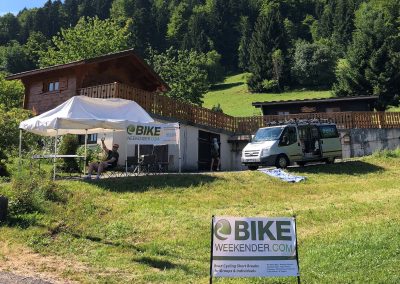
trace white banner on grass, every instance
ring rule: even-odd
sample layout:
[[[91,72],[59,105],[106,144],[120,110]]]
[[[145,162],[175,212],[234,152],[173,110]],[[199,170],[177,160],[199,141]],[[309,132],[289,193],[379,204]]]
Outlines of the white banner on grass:
[[[150,123],[141,124],[139,123],[137,124],[132,124],[128,125],[127,130],[127,138],[128,144],[149,144],[158,145],[175,144],[179,144],[179,123],[168,123],[164,124]]]
[[[266,277],[289,276],[299,276],[298,264],[296,253],[296,241],[295,222],[294,218],[275,217],[273,218],[251,218],[229,217],[213,217],[213,241],[211,271],[213,277]]]

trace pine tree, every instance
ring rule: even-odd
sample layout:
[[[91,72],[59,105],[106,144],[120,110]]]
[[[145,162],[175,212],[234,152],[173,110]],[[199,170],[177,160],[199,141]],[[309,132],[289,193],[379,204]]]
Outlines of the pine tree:
[[[346,55],[346,59],[342,61],[337,70],[338,83],[334,87],[335,94],[339,96],[360,95],[376,95],[380,97],[375,109],[383,110],[389,105],[397,105],[399,101],[400,89],[400,38],[399,31],[400,25],[399,21],[400,5],[397,0],[389,0],[386,2],[370,2],[362,5],[356,14],[355,30],[352,42]]]
[[[263,15],[263,13],[258,17],[253,34],[251,39],[249,51],[250,51],[250,70],[252,75],[248,82],[250,90],[258,92],[262,91],[266,91],[266,89],[263,85],[263,81],[268,80],[266,81],[274,80],[272,55],[277,49],[281,50],[284,57],[286,52],[286,45],[285,30],[282,18],[278,8],[276,5],[271,5]],[[278,83],[279,86],[283,85],[288,75],[284,72]]]

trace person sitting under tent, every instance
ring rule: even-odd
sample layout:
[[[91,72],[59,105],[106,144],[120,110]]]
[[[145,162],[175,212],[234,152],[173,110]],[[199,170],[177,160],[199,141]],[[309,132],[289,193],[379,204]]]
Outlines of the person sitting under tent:
[[[108,169],[111,169],[117,166],[117,164],[119,156],[118,150],[119,146],[118,144],[113,144],[112,149],[113,150],[109,150],[106,146],[104,142],[104,138],[101,139],[102,143],[102,147],[103,149],[107,154],[107,158],[105,161],[99,162],[90,163],[89,166],[88,170],[88,174],[85,179],[91,179],[91,175],[94,169],[97,173],[96,179],[100,178],[101,173]]]

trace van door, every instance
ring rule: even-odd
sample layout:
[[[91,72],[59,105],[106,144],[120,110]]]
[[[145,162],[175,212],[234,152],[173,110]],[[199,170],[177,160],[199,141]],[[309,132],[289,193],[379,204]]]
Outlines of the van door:
[[[300,144],[298,141],[297,129],[293,126],[287,126],[282,133],[279,143],[279,148],[281,153],[283,153],[287,155],[290,161],[298,161],[302,159],[302,150]]]
[[[321,144],[319,130],[316,125],[300,125],[302,126],[298,126],[299,132],[299,143],[301,146],[304,160],[317,160],[321,158],[322,157]]]
[[[323,157],[332,159],[335,158],[342,158],[342,149],[338,131],[337,130],[336,125],[328,124],[324,125],[320,125],[318,126],[320,134],[322,147],[322,153]]]

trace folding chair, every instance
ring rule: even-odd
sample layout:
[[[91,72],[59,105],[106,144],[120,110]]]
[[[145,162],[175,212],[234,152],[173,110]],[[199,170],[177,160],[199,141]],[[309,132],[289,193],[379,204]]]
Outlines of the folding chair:
[[[157,171],[158,164],[156,162],[156,155],[142,155],[139,163],[140,171],[141,172],[147,175],[152,173],[156,173]]]

